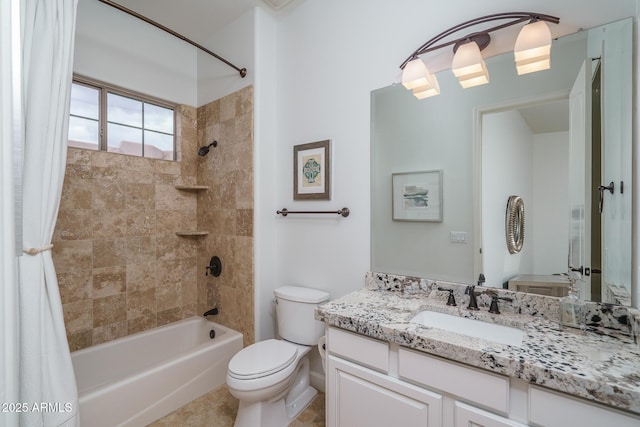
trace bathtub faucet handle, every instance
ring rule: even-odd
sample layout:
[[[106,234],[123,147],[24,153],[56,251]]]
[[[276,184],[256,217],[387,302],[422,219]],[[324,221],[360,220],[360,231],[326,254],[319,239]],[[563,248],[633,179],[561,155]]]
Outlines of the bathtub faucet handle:
[[[209,272],[212,276],[216,277],[220,276],[222,270],[222,266],[220,258],[216,256],[215,256],[210,259],[210,262],[208,266],[207,265],[205,271],[206,269],[205,275],[209,275]]]
[[[205,312],[203,315],[205,317],[209,316],[210,315],[217,315],[218,313],[218,308],[214,308],[210,310]]]

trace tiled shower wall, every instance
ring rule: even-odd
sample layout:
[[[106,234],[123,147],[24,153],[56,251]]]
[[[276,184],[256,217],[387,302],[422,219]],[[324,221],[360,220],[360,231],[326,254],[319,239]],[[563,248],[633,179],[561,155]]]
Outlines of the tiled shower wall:
[[[196,315],[216,304],[223,315],[216,320],[242,332],[248,337],[253,337],[253,261],[252,238],[242,240],[241,247],[233,240],[239,231],[243,237],[252,236],[253,175],[252,170],[252,88],[247,88],[198,109],[184,105],[177,108],[178,162],[172,162],[94,151],[69,148],[60,209],[53,240],[53,257],[58,277],[68,339],[72,351]],[[201,221],[199,204],[222,199],[221,189],[229,190],[236,187],[250,191],[231,207],[224,201],[225,210],[241,206],[239,217],[250,213],[250,217],[231,231],[225,222]],[[196,155],[206,133],[218,130],[219,147],[243,145],[243,149],[212,150],[206,158]],[[203,275],[212,249],[223,259],[223,273],[218,279]],[[201,111],[220,110],[220,105],[241,104],[239,117],[213,113],[203,128]],[[231,165],[244,165],[242,174],[231,166],[207,174],[207,163],[224,152]],[[234,298],[227,288],[233,288],[239,276],[250,279],[243,289],[243,293],[250,289],[251,307],[242,299]],[[177,190],[174,185],[208,185],[211,189],[200,194]],[[197,229],[210,231],[207,237],[178,237],[176,231]],[[233,159],[233,155],[245,155],[248,151],[249,159]],[[247,271],[234,272],[236,264]],[[229,245],[218,250],[221,241]]]
[[[201,241],[201,247],[198,251],[198,292],[207,294],[207,298],[199,300],[198,310],[203,311],[215,306],[220,309],[216,321],[243,333],[245,346],[254,342],[254,272],[253,249],[253,88],[250,86],[223,98],[198,108],[198,145],[205,145],[216,139],[219,143],[206,157],[199,159],[197,175],[199,184],[210,185],[209,191],[198,193],[197,212],[198,229],[210,231],[210,235]],[[212,256],[218,256],[222,262],[222,273],[219,277],[205,276],[205,269]],[[206,300],[206,306],[199,305]]]

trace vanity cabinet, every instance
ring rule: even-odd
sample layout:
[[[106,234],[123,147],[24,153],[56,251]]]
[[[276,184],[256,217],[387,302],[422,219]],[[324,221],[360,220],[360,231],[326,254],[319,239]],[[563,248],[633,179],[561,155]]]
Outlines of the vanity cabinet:
[[[604,426],[627,427],[640,427],[640,418],[614,409],[595,404],[563,394],[532,385],[529,389],[529,417],[532,425],[550,427],[563,427],[571,425],[600,427]]]
[[[441,414],[442,402],[442,396],[416,386],[402,382],[392,377],[330,355],[328,361],[330,376],[328,380],[328,386],[331,391],[326,397],[332,401],[328,406],[328,415],[327,426],[359,427],[384,426],[442,426]]]
[[[329,328],[327,332],[327,427],[422,426],[426,427],[457,426],[513,427],[523,425],[470,404],[476,399],[481,406],[505,413],[508,405],[508,378],[472,369],[458,371],[445,364],[430,364],[426,355],[392,346],[385,342],[376,340],[335,328]],[[439,387],[428,386],[432,376]]]
[[[621,427],[640,426],[640,417],[591,402],[529,384],[523,380],[512,378],[363,336],[330,326],[327,330],[327,374],[326,395],[328,427],[422,426],[491,427],[543,426],[548,427],[577,425],[599,427],[606,425]]]

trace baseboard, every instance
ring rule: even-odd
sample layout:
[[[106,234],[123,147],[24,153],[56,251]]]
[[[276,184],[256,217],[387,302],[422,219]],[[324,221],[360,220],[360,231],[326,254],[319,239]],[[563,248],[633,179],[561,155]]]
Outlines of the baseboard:
[[[324,393],[326,389],[325,386],[325,377],[324,373],[320,373],[312,371],[310,371],[310,383],[312,387],[313,387],[320,392]]]

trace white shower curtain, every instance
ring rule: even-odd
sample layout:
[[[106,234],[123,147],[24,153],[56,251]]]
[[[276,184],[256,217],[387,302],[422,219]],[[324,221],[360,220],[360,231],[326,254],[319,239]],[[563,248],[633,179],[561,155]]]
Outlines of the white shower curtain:
[[[77,0],[21,0],[21,13],[23,77],[24,156],[23,183],[23,218],[22,222],[24,254],[19,258],[20,384],[20,401],[29,405],[28,410],[20,415],[20,426],[79,426],[77,389],[66,335],[59,289],[51,253],[51,241],[57,217],[65,169],[69,106]]]
[[[19,78],[21,69],[18,61],[13,61],[12,57],[20,51],[20,31],[19,20],[13,20],[13,10],[19,16],[19,0],[0,1],[0,196],[0,379],[0,402],[19,402],[19,386],[18,363],[19,359],[18,342],[18,300],[16,247],[22,248],[17,244],[16,225],[15,182],[20,169],[13,164],[21,165],[19,153],[21,149],[20,126],[21,109],[19,93],[14,92],[14,87],[19,87],[14,80]],[[18,414],[14,412],[0,413],[0,426],[13,427],[18,425]]]

